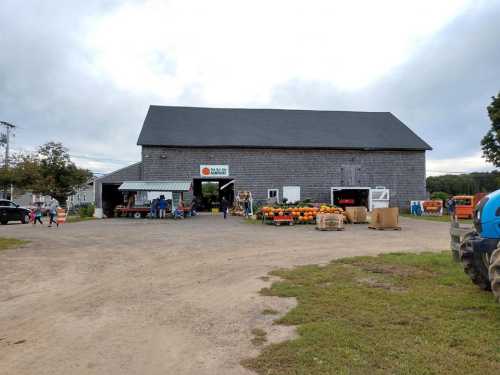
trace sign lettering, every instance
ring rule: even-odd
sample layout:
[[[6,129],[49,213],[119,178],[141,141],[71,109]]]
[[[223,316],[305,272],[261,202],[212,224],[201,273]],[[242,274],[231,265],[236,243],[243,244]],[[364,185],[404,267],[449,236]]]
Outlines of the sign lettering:
[[[229,169],[228,165],[200,165],[200,176],[203,177],[228,177],[229,175]]]

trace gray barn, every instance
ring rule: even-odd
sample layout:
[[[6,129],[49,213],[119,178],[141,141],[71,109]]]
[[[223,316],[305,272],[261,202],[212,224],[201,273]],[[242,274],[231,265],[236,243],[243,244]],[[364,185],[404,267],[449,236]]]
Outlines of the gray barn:
[[[257,109],[232,109],[150,106],[137,143],[142,149],[142,161],[98,179],[96,183],[96,205],[108,214],[121,198],[116,194],[118,186],[125,181],[192,181],[192,194],[200,196],[202,184],[211,181],[224,188],[222,195],[229,191],[229,199],[238,191],[251,191],[255,201],[274,197],[292,200],[309,198],[317,202],[330,202],[332,198],[332,187],[345,188],[347,200],[356,198],[356,188],[384,187],[390,190],[390,205],[408,207],[410,200],[425,198],[425,151],[432,148],[390,112],[313,111],[305,110]]]

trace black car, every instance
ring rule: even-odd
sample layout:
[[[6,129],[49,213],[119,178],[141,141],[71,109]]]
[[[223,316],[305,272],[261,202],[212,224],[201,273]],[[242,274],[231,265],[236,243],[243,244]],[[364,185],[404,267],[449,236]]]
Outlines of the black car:
[[[10,221],[20,221],[24,224],[28,224],[30,220],[30,210],[26,208],[22,207],[15,203],[9,200],[0,200],[0,224],[5,225]]]

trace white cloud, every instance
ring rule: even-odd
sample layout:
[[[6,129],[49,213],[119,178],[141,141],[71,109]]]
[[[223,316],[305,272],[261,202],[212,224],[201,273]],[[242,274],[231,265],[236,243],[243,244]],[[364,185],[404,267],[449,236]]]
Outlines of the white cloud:
[[[435,149],[429,153],[429,171],[451,172],[487,168],[480,156],[463,157],[479,150],[479,141],[489,125],[484,108],[498,88],[500,54],[495,44],[498,31],[499,3],[486,0],[354,1],[265,1],[119,0],[90,0],[76,4],[30,0],[21,8],[15,0],[6,0],[0,4],[0,17],[4,38],[0,37],[1,50],[10,51],[0,61],[0,107],[3,119],[19,125],[13,148],[33,148],[49,140],[61,141],[69,148],[79,164],[100,171],[108,171],[140,158],[140,150],[135,143],[149,104],[392,111]]]
[[[341,90],[357,90],[387,75],[393,68],[407,61],[420,46],[467,7],[467,0],[432,1],[426,0],[415,2],[397,0],[375,1],[270,1],[258,0],[243,2],[231,0],[197,1],[176,0],[172,1],[150,0],[143,3],[130,3],[96,21],[86,39],[87,47],[93,52],[92,65],[95,74],[110,77],[119,88],[158,95],[168,103],[175,103],[186,90],[195,86],[204,103],[211,105],[232,105],[265,104],[269,102],[273,87],[291,79],[318,80],[331,83]]]

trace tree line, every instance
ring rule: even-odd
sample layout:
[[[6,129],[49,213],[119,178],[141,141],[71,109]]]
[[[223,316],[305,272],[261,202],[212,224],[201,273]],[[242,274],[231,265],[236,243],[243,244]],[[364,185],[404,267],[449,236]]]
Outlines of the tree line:
[[[61,143],[55,142],[49,142],[37,148],[37,151],[26,153],[14,153],[9,159],[9,163],[0,168],[0,185],[6,192],[12,184],[18,190],[30,191],[37,194],[49,195],[59,201],[60,205],[65,207],[67,198],[71,195],[75,193],[77,189],[85,184],[92,177],[92,173],[88,170],[77,167],[71,160],[68,150]]]
[[[443,192],[449,195],[472,195],[481,192],[491,192],[497,190],[500,186],[500,171],[493,171],[491,172],[476,172],[467,174],[434,176],[428,177],[426,181],[427,189],[430,193]]]

